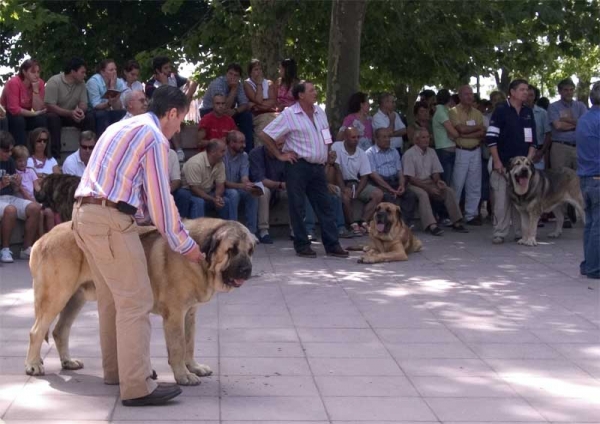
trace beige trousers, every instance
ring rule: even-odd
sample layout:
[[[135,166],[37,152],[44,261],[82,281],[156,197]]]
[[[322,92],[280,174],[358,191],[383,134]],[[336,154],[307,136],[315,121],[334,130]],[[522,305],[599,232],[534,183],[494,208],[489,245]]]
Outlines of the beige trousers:
[[[577,170],[577,152],[576,147],[558,143],[559,142],[553,142],[551,146],[550,156],[551,168],[555,170],[559,170],[565,167],[575,170]]]
[[[90,266],[97,292],[104,382],[111,384],[120,383],[120,392],[122,400],[142,397],[154,391],[158,384],[151,379],[152,373],[150,350],[151,327],[149,314],[153,306],[153,295],[148,274],[146,259],[133,217],[122,213],[113,208],[90,204],[80,205],[76,202],[73,213],[73,227],[77,243],[82,250]]]
[[[254,135],[254,147],[258,147],[262,145],[262,140],[259,135],[265,127],[277,117],[277,113],[262,113],[264,114],[257,115],[253,117]]]
[[[257,227],[259,231],[268,231],[270,226],[269,224],[270,216],[270,205],[271,191],[268,187],[264,187],[264,195],[259,197],[258,214],[258,218]],[[281,200],[287,200],[287,192],[283,191],[281,194]]]
[[[508,236],[510,230],[511,222],[512,221],[515,233],[515,237],[520,236],[521,232],[521,222],[520,217],[516,209],[512,204],[510,199],[508,182],[506,178],[498,172],[493,170],[490,176],[490,184],[492,189],[493,209],[494,216],[493,221],[493,236],[505,238]]]
[[[418,197],[420,219],[422,227],[425,231],[430,225],[437,223],[433,214],[429,194],[423,189],[409,184],[408,189],[414,193]],[[456,196],[454,190],[450,187],[446,187],[442,193],[443,199],[442,199],[452,222],[454,223],[462,219],[462,215],[459,207],[456,201]],[[436,185],[432,180],[426,184],[434,187]]]

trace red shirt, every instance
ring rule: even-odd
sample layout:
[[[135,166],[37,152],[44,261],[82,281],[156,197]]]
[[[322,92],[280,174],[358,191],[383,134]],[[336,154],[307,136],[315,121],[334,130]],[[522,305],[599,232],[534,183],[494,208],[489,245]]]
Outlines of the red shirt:
[[[236,130],[238,129],[232,117],[225,115],[218,117],[212,112],[210,112],[201,119],[199,125],[199,130],[202,129],[206,132],[205,139],[209,140],[214,139],[224,139],[229,131]]]
[[[23,81],[17,74],[7,82],[2,93],[0,102],[11,115],[20,115],[21,109],[32,110],[32,105],[33,91],[31,87],[26,88]],[[44,99],[45,87],[45,82],[41,78],[39,81],[39,95],[41,99]]]

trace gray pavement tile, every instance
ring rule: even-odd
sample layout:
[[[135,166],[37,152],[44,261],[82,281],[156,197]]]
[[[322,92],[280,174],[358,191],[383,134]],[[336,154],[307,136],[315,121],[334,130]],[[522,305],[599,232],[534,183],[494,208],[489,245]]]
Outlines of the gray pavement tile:
[[[314,358],[390,358],[390,355],[384,345],[378,341],[368,343],[304,343],[303,346],[307,357]]]
[[[14,401],[3,417],[8,420],[12,419],[47,420],[109,420],[117,400],[117,396],[90,396],[67,394],[56,395],[40,394],[27,394],[21,393]]]
[[[511,397],[512,398],[424,398],[427,403],[442,422],[467,421],[498,422],[496,421],[515,422],[542,422],[546,419],[526,402],[520,399]]]
[[[327,415],[322,401],[320,397],[241,397],[227,396],[222,399],[221,404],[221,420],[255,420],[263,422],[279,420],[282,421],[288,420],[292,421],[303,420],[327,420]]]
[[[402,371],[394,360],[387,358],[308,358],[313,375],[348,376],[378,376],[403,375]]]
[[[332,420],[374,420],[380,422],[391,420],[414,421],[435,421],[436,418],[427,405],[421,398],[414,397],[324,397],[325,405],[330,415]]]
[[[123,406],[119,401],[116,405],[112,418],[115,421],[133,421],[144,422],[163,421],[167,418],[169,422],[204,420],[219,420],[219,399],[216,397],[189,397],[179,396],[165,405],[157,406],[148,406],[141,408]]]
[[[316,376],[315,379],[321,393],[325,397],[419,397],[418,393],[409,379],[403,376]]]
[[[220,367],[221,365],[221,375],[225,376],[240,375],[253,375],[251,376],[266,375],[272,376],[281,375],[310,375],[311,373],[307,362],[305,358],[257,358],[251,357],[239,358],[221,358]]]
[[[299,342],[220,342],[220,354],[222,358],[232,357],[246,358],[244,357],[269,358],[303,358],[305,354]]]
[[[319,396],[319,393],[312,377],[313,376],[264,376],[225,376],[221,377],[221,394],[224,396],[239,396],[243,397],[266,396],[270,397],[274,396],[289,397]]]

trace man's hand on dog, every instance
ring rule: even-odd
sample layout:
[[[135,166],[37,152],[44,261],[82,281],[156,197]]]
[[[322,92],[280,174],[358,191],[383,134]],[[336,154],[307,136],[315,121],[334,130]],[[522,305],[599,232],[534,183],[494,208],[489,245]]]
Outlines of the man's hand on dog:
[[[195,244],[194,248],[189,251],[185,254],[184,255],[188,260],[194,263],[200,263],[204,261],[205,259],[205,254],[201,252],[199,246]]]

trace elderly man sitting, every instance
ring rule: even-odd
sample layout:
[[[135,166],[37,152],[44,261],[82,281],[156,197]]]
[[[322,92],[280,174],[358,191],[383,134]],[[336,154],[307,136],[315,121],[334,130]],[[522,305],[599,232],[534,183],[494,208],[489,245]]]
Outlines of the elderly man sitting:
[[[129,91],[125,94],[124,99],[124,103],[123,105],[127,112],[123,118],[123,119],[127,119],[147,112],[148,102],[144,92],[136,90],[134,91]]]
[[[415,145],[406,151],[402,159],[404,174],[409,183],[408,189],[415,193],[418,197],[420,218],[423,229],[435,236],[440,236],[444,233],[438,226],[432,211],[431,200],[444,203],[452,222],[452,231],[463,233],[468,232],[462,224],[462,215],[457,203],[454,191],[441,180],[440,175],[444,171],[434,150],[429,148],[430,136],[426,128],[416,129],[414,139]]]

